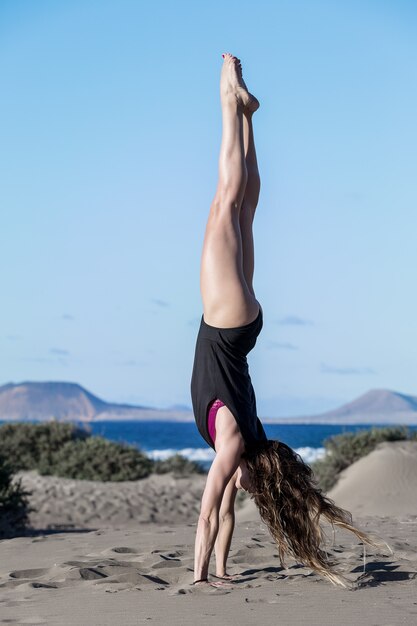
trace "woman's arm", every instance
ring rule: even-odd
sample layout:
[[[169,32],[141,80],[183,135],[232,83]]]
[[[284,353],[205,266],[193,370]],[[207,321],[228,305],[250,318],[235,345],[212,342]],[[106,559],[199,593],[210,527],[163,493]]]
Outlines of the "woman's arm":
[[[210,557],[219,531],[219,514],[224,493],[229,482],[239,466],[242,450],[240,440],[235,437],[223,442],[221,449],[217,453],[209,471],[202,499],[200,515],[198,520],[195,546],[194,581],[207,579]]]
[[[222,577],[227,574],[226,569],[227,560],[231,544],[235,523],[235,512],[234,508],[237,491],[236,482],[237,472],[235,472],[225,489],[219,513],[219,528],[217,538],[215,545],[216,565],[216,575]]]

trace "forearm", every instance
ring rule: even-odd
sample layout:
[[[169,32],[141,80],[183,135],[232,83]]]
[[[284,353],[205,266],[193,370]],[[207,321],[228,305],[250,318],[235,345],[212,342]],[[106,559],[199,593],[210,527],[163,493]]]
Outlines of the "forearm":
[[[195,544],[194,577],[195,580],[207,578],[208,575],[209,563],[218,532],[219,526],[218,515],[213,514],[210,518],[199,517],[197,528]]]
[[[216,576],[224,576],[226,572],[226,566],[231,544],[235,523],[235,517],[234,513],[230,513],[221,519],[215,547],[216,563]]]

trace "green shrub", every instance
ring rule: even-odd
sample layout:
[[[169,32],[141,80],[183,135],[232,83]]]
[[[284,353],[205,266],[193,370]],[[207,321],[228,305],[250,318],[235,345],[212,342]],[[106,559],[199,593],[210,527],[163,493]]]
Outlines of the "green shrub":
[[[88,437],[89,433],[73,424],[54,422],[46,422],[44,423],[7,423],[0,426],[0,456],[6,458],[13,471],[37,469],[40,463],[47,464],[52,458],[56,451],[69,441],[82,440]]]
[[[203,469],[199,464],[189,460],[179,454],[176,454],[164,460],[159,460],[154,462],[153,471],[158,474],[165,474],[163,473],[173,472],[174,476],[187,476],[191,474],[199,473],[200,474],[205,473]]]
[[[0,456],[0,538],[11,537],[21,533],[26,527],[28,523],[28,514],[31,510],[28,504],[28,496],[31,494],[23,488],[20,479],[13,481],[13,473],[9,464]]]
[[[43,459],[38,466],[40,474],[51,474],[62,477],[87,480],[112,481],[138,480],[151,474],[153,462],[135,447],[109,441],[101,437],[95,436],[82,440],[67,441],[50,459]]]
[[[324,441],[324,445],[326,453],[324,458],[313,463],[312,466],[315,476],[321,488],[326,491],[335,485],[341,472],[357,460],[373,451],[378,444],[384,441],[394,441],[410,439],[416,437],[415,433],[409,434],[407,429],[403,427],[387,427],[383,428],[372,428],[367,430],[333,436]]]
[[[164,461],[153,461],[135,447],[120,443],[111,442],[101,437],[95,436],[71,423],[54,422],[34,423],[8,423],[0,426],[0,453],[7,461],[12,471],[29,470],[38,470],[41,474],[88,480],[111,481],[136,480],[146,477],[152,472],[160,473],[173,472],[175,476],[180,476],[204,472],[200,465],[194,463],[179,455],[174,456]]]

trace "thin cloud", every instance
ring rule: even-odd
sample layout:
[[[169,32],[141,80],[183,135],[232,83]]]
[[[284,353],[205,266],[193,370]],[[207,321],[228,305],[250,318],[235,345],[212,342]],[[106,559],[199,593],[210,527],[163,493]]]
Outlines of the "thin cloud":
[[[266,347],[271,350],[276,350],[274,349],[283,350],[298,350],[298,346],[288,342],[269,341]]]
[[[64,350],[65,354],[61,353],[51,353],[55,356],[41,357],[19,357],[18,360],[22,362],[45,364],[56,366],[57,364],[61,366],[68,367],[69,365],[67,357],[70,354]]]
[[[62,314],[61,319],[67,320],[71,321],[75,319],[76,318],[72,315],[67,313],[63,313],[65,314]]]
[[[170,303],[164,300],[160,299],[152,299],[151,302],[162,308],[166,308],[170,306]]]
[[[329,365],[322,363],[320,367],[320,371],[325,374],[348,375],[373,375],[377,373],[372,368],[366,367],[337,367]]]
[[[57,348],[52,348],[48,351],[52,354],[59,356],[69,356],[69,354],[70,354],[68,350]]]
[[[283,325],[302,326],[306,326],[313,325],[313,321],[294,315],[288,315],[278,320],[278,324]]]

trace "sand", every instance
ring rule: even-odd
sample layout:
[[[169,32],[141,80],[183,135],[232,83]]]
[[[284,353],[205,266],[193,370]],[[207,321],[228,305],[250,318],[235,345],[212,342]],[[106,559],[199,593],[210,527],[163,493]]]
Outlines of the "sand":
[[[153,476],[143,481],[116,484],[65,480],[28,473],[22,474],[24,483],[35,489],[31,500],[43,506],[30,518],[37,529],[23,537],[0,541],[0,624],[101,625],[168,624],[195,625],[251,624],[314,625],[327,626],[360,624],[382,626],[417,625],[417,515],[411,511],[413,477],[404,479],[404,468],[396,474],[394,469],[408,463],[403,445],[387,444],[368,456],[369,470],[377,452],[389,466],[383,466],[397,492],[402,491],[403,510],[397,493],[395,517],[388,509],[378,515],[355,517],[356,524],[366,531],[376,533],[390,544],[393,551],[368,549],[364,568],[363,547],[348,533],[338,532],[327,548],[339,561],[341,570],[355,585],[355,591],[336,588],[300,564],[289,561],[285,569],[280,566],[276,548],[252,501],[247,498],[239,501],[228,570],[239,577],[230,587],[193,587],[193,551],[199,501],[205,480],[202,476],[176,479],[171,475]],[[380,472],[380,492],[383,500],[386,476]],[[348,469],[341,482],[346,490],[350,479]],[[210,569],[211,578],[215,581],[213,557]],[[409,460],[414,463],[412,446]]]
[[[173,474],[152,475],[145,479],[136,481],[114,482],[85,481],[38,475],[36,472],[20,472],[15,476],[22,479],[23,486],[31,492],[30,505],[37,510],[30,515],[31,525],[36,528],[97,528],[105,526],[109,527],[150,522],[163,523],[168,520],[173,523],[189,522],[190,517],[198,515],[200,498],[206,479],[206,475],[194,475],[189,478],[174,478]]]
[[[336,486],[329,492],[329,496],[334,499],[336,503],[357,515],[400,516],[406,514],[417,515],[417,441],[399,441],[388,443],[382,443],[373,452],[354,463],[343,472]]]

